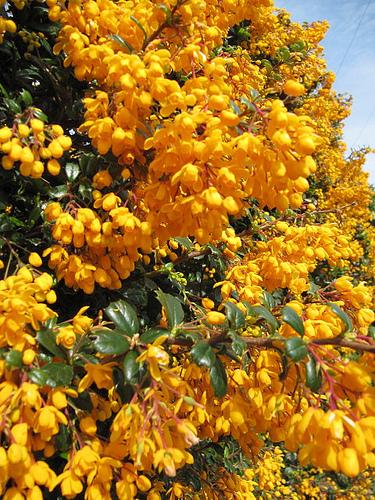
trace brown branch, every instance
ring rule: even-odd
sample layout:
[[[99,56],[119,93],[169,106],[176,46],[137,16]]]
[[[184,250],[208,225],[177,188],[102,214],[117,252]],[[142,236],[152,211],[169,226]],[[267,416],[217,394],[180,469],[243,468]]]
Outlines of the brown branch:
[[[359,351],[374,352],[375,354],[375,345],[372,345],[364,343],[349,340],[340,336],[328,339],[316,339],[308,343],[313,346],[326,345],[332,345],[340,347],[344,347]],[[273,339],[269,337],[263,338],[244,338],[246,344],[250,347],[261,347],[270,348],[274,347],[273,342],[280,341],[280,339]]]
[[[344,347],[359,351],[374,352],[375,354],[375,345],[368,344],[349,340],[341,337],[337,337],[330,339],[317,339],[311,342],[310,345],[336,345],[340,347]]]

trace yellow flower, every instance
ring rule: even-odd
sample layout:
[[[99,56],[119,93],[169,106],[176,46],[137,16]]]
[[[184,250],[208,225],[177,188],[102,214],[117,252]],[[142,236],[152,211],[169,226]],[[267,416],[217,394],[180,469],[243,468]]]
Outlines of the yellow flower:
[[[340,469],[340,471],[348,477],[352,478],[358,476],[360,469],[359,458],[356,451],[352,448],[344,448],[340,450],[337,456],[338,462]]]
[[[284,85],[284,94],[298,97],[302,95],[305,91],[305,87],[301,84],[294,80],[288,80]]]
[[[82,432],[83,432],[90,435],[95,435],[97,431],[97,427],[95,421],[92,417],[89,416],[82,418],[79,425]]]
[[[222,313],[215,311],[209,311],[206,316],[205,321],[210,324],[213,325],[219,325],[225,322],[226,318],[226,316]]]
[[[56,337],[56,343],[57,345],[62,344],[65,348],[70,349],[72,349],[75,343],[76,339],[75,331],[74,330],[74,326],[70,325],[71,326],[64,327],[59,329],[59,332]]]
[[[78,392],[80,393],[87,389],[94,382],[99,389],[110,389],[113,387],[112,368],[118,363],[114,362],[102,364],[85,364],[84,368],[86,369],[87,374],[83,377],[78,386]]]

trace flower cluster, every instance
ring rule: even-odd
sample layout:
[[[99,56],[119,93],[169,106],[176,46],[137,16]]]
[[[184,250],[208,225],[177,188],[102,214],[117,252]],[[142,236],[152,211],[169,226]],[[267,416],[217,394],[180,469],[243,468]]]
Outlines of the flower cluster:
[[[26,267],[22,267],[16,274],[0,281],[0,308],[1,312],[0,329],[0,347],[10,346],[17,351],[24,352],[25,359],[25,363],[28,364],[35,354],[33,348],[36,342],[29,327],[35,330],[39,330],[40,325],[49,319],[54,317],[55,313],[51,310],[45,302],[52,304],[56,299],[56,294],[51,288],[53,284],[53,278],[47,273],[43,273],[36,277],[34,277],[31,271]]]
[[[105,288],[116,289],[121,287],[121,281],[127,278],[134,269],[135,262],[139,260],[140,256],[138,249],[146,253],[150,253],[153,247],[152,230],[148,221],[141,222],[128,208],[119,205],[120,200],[113,192],[95,199],[94,207],[100,210],[100,214],[88,208],[75,208],[72,213],[62,211],[61,206],[56,202],[48,205],[45,210],[47,220],[56,220],[53,227],[52,236],[59,242],[44,251],[43,256],[49,256],[49,267],[56,270],[58,280],[64,279],[66,285],[76,289],[81,288],[87,293],[92,293],[96,283]],[[77,249],[69,254],[69,248]]]
[[[72,144],[72,139],[68,136],[64,135],[64,131],[60,125],[47,125],[41,120],[34,117],[34,113],[37,114],[41,111],[35,108],[29,108],[22,118],[17,118],[14,123],[12,128],[5,126],[0,129],[0,150],[3,154],[1,161],[2,166],[5,170],[9,170],[13,168],[15,164],[19,166],[20,173],[24,176],[30,176],[34,178],[40,178],[43,174],[46,166],[49,173],[54,176],[60,173],[60,164],[58,159],[62,157],[65,151],[69,150]]]

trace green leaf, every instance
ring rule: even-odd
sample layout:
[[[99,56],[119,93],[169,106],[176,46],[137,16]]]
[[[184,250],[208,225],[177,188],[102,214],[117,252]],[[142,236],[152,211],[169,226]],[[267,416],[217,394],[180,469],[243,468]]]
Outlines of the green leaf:
[[[233,303],[229,301],[228,301],[224,304],[227,311],[226,315],[230,325],[230,327],[236,330],[243,328],[245,325],[245,314]]]
[[[67,195],[67,185],[59,185],[49,189],[48,194],[50,197],[51,198],[60,198],[66,195]]]
[[[14,229],[14,226],[11,221],[8,215],[4,213],[2,214],[0,214],[0,231],[3,232],[8,231]]]
[[[134,48],[120,36],[116,34],[113,34],[108,36],[109,39],[115,42],[123,48],[130,54],[135,52]]]
[[[269,310],[271,310],[275,307],[276,303],[274,298],[273,297],[269,292],[265,291],[264,291],[262,296],[261,299],[262,304]]]
[[[261,306],[251,306],[248,302],[244,301],[243,302],[248,311],[250,316],[260,317],[266,320],[269,324],[271,328],[271,333],[274,334],[279,325],[278,321],[265,307]]]
[[[43,327],[38,331],[36,335],[36,339],[44,348],[55,356],[59,358],[67,360],[68,358],[66,350],[62,347],[56,344],[56,335],[53,331],[48,328]]]
[[[92,341],[97,351],[102,354],[111,354],[115,355],[122,354],[128,351],[130,347],[129,343],[127,339],[123,334],[116,330],[112,330],[104,328],[100,330],[95,330],[96,339]]]
[[[272,69],[272,64],[267,59],[263,59],[262,62],[262,64],[265,68],[267,72],[267,75],[270,75],[272,71],[273,67]]]
[[[78,164],[72,163],[68,162],[70,163],[66,163],[65,167],[65,171],[69,182],[74,182],[80,173],[80,168]]]
[[[290,51],[285,47],[283,47],[278,50],[278,54],[282,60],[283,62],[287,62],[290,60],[291,56]]]
[[[164,308],[168,323],[171,328],[173,328],[182,323],[184,316],[184,312],[182,306],[180,302],[177,298],[172,295],[165,293],[160,290],[157,290],[156,293],[157,298]]]
[[[151,344],[158,338],[164,335],[169,335],[170,331],[160,327],[161,328],[156,328],[150,329],[143,333],[140,337],[140,341],[141,341],[147,344]]]
[[[228,330],[228,334],[232,339],[232,346],[231,346],[234,352],[237,356],[242,356],[242,355],[247,348],[247,345],[244,339],[233,330],[229,329],[231,330]]]
[[[27,90],[23,89],[19,96],[23,102],[24,102],[27,107],[31,105],[33,101],[31,94]]]
[[[12,114],[20,114],[22,113],[22,109],[21,107],[15,100],[7,98],[3,98],[3,101],[4,103]]]
[[[87,412],[91,412],[93,408],[93,405],[90,396],[90,394],[86,391],[83,392],[78,394],[78,397],[75,398],[71,397],[68,398],[74,406]]]
[[[30,226],[34,226],[36,221],[39,219],[41,212],[41,207],[39,204],[35,204],[33,208],[29,214],[28,219],[28,225]]]
[[[352,322],[350,318],[340,307],[335,304],[331,302],[330,302],[326,304],[329,305],[334,313],[341,319],[344,324],[344,329],[342,333],[345,333],[353,330],[353,327]]]
[[[71,445],[71,436],[68,425],[59,424],[59,430],[58,434],[55,435],[54,440],[54,444],[56,449],[60,452],[67,452]]]
[[[119,300],[109,304],[108,308],[105,308],[105,312],[109,319],[121,330],[127,335],[131,337],[139,331],[139,324],[136,312],[130,304],[123,300]]]
[[[83,180],[80,184],[78,189],[80,194],[83,198],[90,199],[91,199],[92,195],[92,187],[91,183],[87,180]]]
[[[34,117],[45,122],[48,122],[48,118],[45,113],[43,113],[40,109],[34,108],[32,110]]]
[[[230,100],[230,104],[235,114],[238,116],[240,115],[242,111],[241,110],[235,102],[236,101]]]
[[[293,362],[297,362],[305,358],[308,354],[308,350],[302,339],[298,337],[291,337],[285,340],[285,352],[287,356],[291,358]]]
[[[195,363],[199,366],[205,366],[209,368],[213,367],[215,363],[216,357],[215,352],[208,342],[203,340],[199,340],[194,346],[191,350],[191,355]]]
[[[135,16],[130,15],[129,17],[133,20],[136,25],[140,28],[144,35],[144,39],[145,41],[148,37],[148,36],[144,28],[137,18],[133,17]]]
[[[31,379],[35,381],[38,385],[48,385],[54,388],[62,386],[69,386],[72,380],[73,376],[73,367],[63,362],[51,362],[38,369],[31,370],[28,374]],[[36,382],[37,379],[40,382]]]
[[[136,360],[139,356],[139,352],[134,350],[130,350],[125,357],[123,365],[124,374],[124,378],[126,382],[134,385],[140,383],[140,368],[141,366],[139,362],[136,362]]]
[[[316,365],[316,361],[313,355],[310,352],[308,355],[309,360],[306,365],[306,380],[305,385],[309,388],[314,392],[318,392],[321,387],[322,383],[322,377],[321,372],[319,368],[320,367]]]
[[[172,18],[172,13],[170,9],[164,5],[160,4],[156,6],[161,9],[165,14],[166,18],[166,23],[169,24]]]
[[[210,368],[210,375],[211,381],[214,391],[215,396],[219,398],[223,398],[227,392],[227,373],[225,367],[219,357],[216,357],[215,365]]]
[[[305,43],[301,40],[298,40],[290,45],[290,49],[293,51],[299,52],[303,51],[305,47]]]
[[[304,325],[301,319],[297,313],[291,308],[287,306],[286,305],[282,311],[282,317],[283,321],[289,325],[302,337],[305,335]]]
[[[23,354],[21,351],[15,350],[10,350],[10,351],[6,353],[5,358],[6,363],[11,367],[22,368],[23,364],[22,360]]]
[[[19,219],[15,217],[10,216],[9,219],[15,226],[20,227],[24,227],[27,225],[24,222]]]
[[[33,369],[28,372],[28,379],[33,383],[34,383],[39,386],[42,386],[47,384],[48,376],[48,374],[40,369],[40,368],[36,369]]]

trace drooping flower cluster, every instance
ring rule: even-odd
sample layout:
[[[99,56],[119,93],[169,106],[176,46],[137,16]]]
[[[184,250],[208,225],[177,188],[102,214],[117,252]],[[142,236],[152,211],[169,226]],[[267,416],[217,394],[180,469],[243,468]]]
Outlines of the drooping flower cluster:
[[[69,150],[72,144],[71,138],[65,135],[61,125],[47,125],[40,119],[33,117],[34,113],[39,114],[40,110],[33,108],[29,108],[22,119],[17,119],[12,128],[5,126],[0,129],[0,150],[3,154],[1,161],[2,167],[6,170],[12,169],[15,165],[19,166],[20,173],[24,176],[30,176],[36,179],[42,177],[46,166],[49,173],[54,176],[59,174],[61,167],[58,159],[62,157],[65,151]]]

